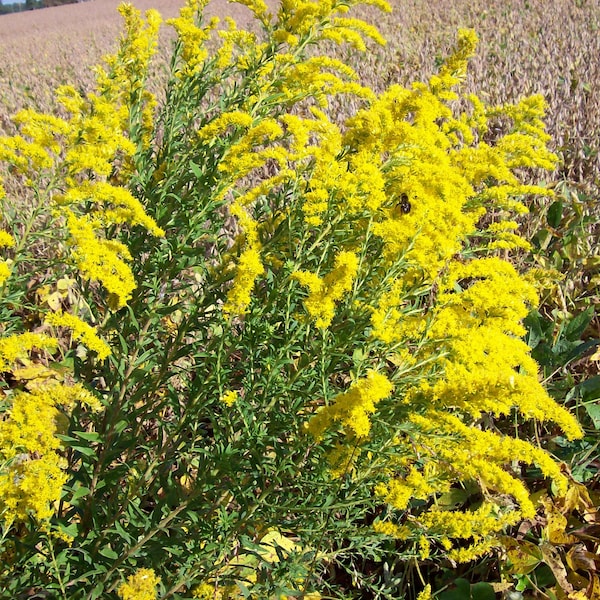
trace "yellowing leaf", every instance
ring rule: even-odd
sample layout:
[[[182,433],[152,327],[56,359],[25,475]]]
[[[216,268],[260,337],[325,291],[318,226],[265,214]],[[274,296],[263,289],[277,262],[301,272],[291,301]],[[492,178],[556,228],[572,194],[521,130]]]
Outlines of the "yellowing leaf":
[[[554,544],[569,544],[574,543],[578,540],[573,536],[566,533],[567,523],[567,518],[555,509],[554,505],[550,505],[547,509],[547,524],[544,530],[544,535],[545,539]]]
[[[262,539],[260,544],[261,548],[260,555],[267,562],[274,563],[279,562],[279,557],[277,552],[277,548],[283,551],[282,554],[286,555],[297,550],[296,544],[289,538],[287,538],[277,531],[271,528],[266,535]]]
[[[66,292],[70,290],[75,284],[77,280],[67,277],[63,277],[57,281],[56,286],[58,291],[62,292]]]
[[[510,574],[517,574],[524,575],[530,573],[543,561],[543,556],[539,547],[533,543],[523,540],[518,540],[502,535],[501,540],[507,552],[508,564],[507,572]]]
[[[572,483],[567,492],[564,499],[564,508],[560,511],[564,514],[568,514],[576,510],[584,514],[586,514],[593,510],[594,505],[585,486],[578,483]]]
[[[31,390],[46,384],[49,379],[58,379],[58,375],[57,372],[38,363],[32,363],[30,365],[15,369],[11,372],[16,379],[27,382],[26,387]]]

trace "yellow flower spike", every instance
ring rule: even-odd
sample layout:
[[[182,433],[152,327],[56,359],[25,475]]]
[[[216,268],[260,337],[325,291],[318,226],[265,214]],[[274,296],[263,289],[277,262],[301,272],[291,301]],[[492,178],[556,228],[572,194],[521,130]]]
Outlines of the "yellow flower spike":
[[[164,231],[156,225],[155,221],[147,215],[141,202],[136,198],[125,188],[100,181],[92,182],[82,182],[79,186],[68,188],[64,195],[56,199],[59,204],[66,205],[94,202],[97,214],[107,226],[109,225],[126,223],[130,225],[139,225],[143,227],[156,237],[164,237]]]
[[[374,531],[382,535],[386,535],[402,541],[408,539],[412,533],[411,529],[405,526],[399,526],[388,521],[375,521],[372,526]]]
[[[458,563],[464,563],[472,561],[486,554],[495,547],[501,546],[501,542],[495,538],[490,538],[479,541],[465,548],[455,548],[448,552],[448,558]]]
[[[430,557],[431,547],[429,540],[424,536],[420,536],[418,543],[418,551],[420,560],[425,560]]]
[[[131,259],[127,247],[119,242],[101,239],[97,236],[95,223],[88,217],[78,217],[71,213],[67,217],[67,226],[73,242],[72,256],[82,276],[87,279],[99,281],[115,299],[115,308],[121,308],[127,304],[136,286],[135,279],[131,270],[125,261]]]
[[[22,522],[27,523],[31,515],[38,520],[48,519],[54,514],[53,503],[58,500],[67,477],[62,469],[66,464],[54,453],[33,459],[25,455],[13,461],[13,465],[6,472],[0,472],[0,512],[5,523]]]
[[[427,584],[423,590],[419,593],[416,600],[430,600],[433,598],[432,593],[432,589],[430,584]]]
[[[338,395],[330,405],[322,407],[310,420],[307,425],[307,429],[317,441],[321,439],[327,429],[335,423],[339,423],[345,428],[347,439],[360,439],[368,436],[370,429],[369,415],[374,414],[376,404],[390,395],[393,389],[393,384],[383,375],[371,370],[366,377],[357,381],[345,392]]]
[[[0,247],[10,247],[14,246],[15,242],[13,237],[8,232],[0,230]]]
[[[213,18],[205,28],[199,27],[196,23],[198,16],[202,15],[204,9],[209,0],[187,0],[185,5],[181,8],[179,17],[167,20],[167,23],[175,29],[183,47],[182,57],[184,62],[184,70],[187,75],[193,75],[201,70],[203,64],[208,55],[208,51],[206,47],[205,43],[209,38],[211,33],[216,27],[219,21],[219,18]]]
[[[66,135],[71,131],[68,123],[62,119],[51,115],[40,114],[33,110],[29,109],[25,109],[18,112],[12,119],[15,124],[19,127],[20,132],[31,139],[34,143],[55,153],[60,151],[61,146],[56,137]]]
[[[96,329],[86,323],[76,316],[68,313],[58,312],[50,313],[45,317],[45,323],[57,327],[65,327],[70,329],[74,338],[80,341],[89,349],[96,352],[99,360],[103,360],[111,354],[110,346],[97,335]]]
[[[201,600],[222,600],[223,596],[219,590],[216,583],[203,582],[197,586],[192,590],[192,597]]]
[[[212,121],[197,131],[198,141],[205,141],[212,140],[215,136],[224,132],[230,127],[234,126],[248,129],[253,124],[253,117],[248,113],[240,111],[232,111],[228,112],[224,112]]]
[[[257,277],[264,273],[264,269],[259,250],[254,247],[250,247],[243,252],[238,261],[236,273],[233,284],[227,295],[227,300],[223,307],[223,312],[227,315],[236,315],[240,316],[246,313],[251,300],[251,293]]]
[[[230,146],[218,167],[221,172],[239,179],[250,173],[254,169],[261,167],[270,159],[275,159],[282,167],[285,163],[288,155],[283,148],[268,147],[256,151],[256,147],[275,140],[283,135],[283,131],[277,120],[270,118],[265,118],[257,124],[249,128],[239,141]]]
[[[305,271],[296,271],[291,277],[309,290],[309,295],[304,301],[304,306],[318,328],[325,329],[330,325],[335,313],[335,304],[341,300],[346,292],[350,291],[358,271],[359,260],[354,252],[342,251],[335,258],[333,270],[321,280],[316,274]]]
[[[4,284],[7,281],[11,274],[11,270],[9,266],[5,261],[1,260],[0,261],[0,286]]]
[[[387,42],[375,27],[359,19],[343,18],[334,18],[331,26],[326,28],[322,34],[322,38],[331,40],[339,44],[348,43],[360,52],[365,52],[367,47],[364,41],[364,37],[370,38],[381,46],[385,46]]]
[[[242,232],[241,236],[246,246],[239,258],[236,267],[236,272],[232,286],[228,292],[226,301],[223,307],[224,315],[245,315],[251,300],[251,295],[256,279],[265,272],[260,252],[261,247],[258,234],[258,224],[238,200],[230,206],[230,213],[237,218]]]
[[[264,0],[229,0],[229,2],[232,2],[246,6],[260,22],[267,26],[270,22],[272,17],[267,5]]]
[[[56,453],[62,444],[57,437],[59,416],[58,405],[70,410],[75,403],[87,404],[93,411],[100,408],[99,402],[80,385],[68,386],[54,382],[35,387],[28,392],[16,392],[11,405],[0,425],[0,513],[7,524],[16,521],[27,522],[31,515],[40,521],[52,517],[54,503],[58,500],[67,477],[63,470],[67,463]]]

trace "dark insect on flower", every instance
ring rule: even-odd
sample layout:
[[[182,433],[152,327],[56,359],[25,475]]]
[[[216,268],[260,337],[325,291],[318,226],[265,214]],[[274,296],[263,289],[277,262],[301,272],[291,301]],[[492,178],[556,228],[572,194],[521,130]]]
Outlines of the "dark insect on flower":
[[[411,210],[412,207],[410,202],[406,193],[402,193],[400,200],[399,207],[403,214],[408,214]]]

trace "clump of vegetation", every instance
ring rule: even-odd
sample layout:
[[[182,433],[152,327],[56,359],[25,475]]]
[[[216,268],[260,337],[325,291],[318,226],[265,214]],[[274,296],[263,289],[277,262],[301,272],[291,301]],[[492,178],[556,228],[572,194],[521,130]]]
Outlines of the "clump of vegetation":
[[[203,19],[204,0],[190,0],[169,24],[177,34],[162,104],[149,89],[148,76],[162,18],[155,10],[143,17],[128,4],[121,7],[126,29],[118,51],[97,68],[95,91],[85,94],[66,84],[55,91],[61,110],[55,115],[24,109],[12,119],[17,134],[0,138],[0,158],[8,165],[4,209],[0,357],[4,381],[0,428],[3,589],[14,598],[28,591],[64,598],[224,598],[431,597],[434,577],[409,581],[404,574],[410,564],[466,564],[493,551],[515,553],[505,532],[525,520],[555,517],[588,505],[558,461],[526,431],[533,422],[569,443],[585,435],[578,422],[540,383],[523,321],[540,300],[540,271],[514,267],[510,253],[531,247],[518,233],[517,215],[527,214],[526,197],[554,193],[548,187],[521,181],[522,168],[552,170],[558,158],[547,147],[543,98],[535,95],[513,104],[490,106],[460,88],[478,39],[472,30],[459,30],[457,44],[428,81],[373,92],[347,63],[313,49],[331,42],[365,51],[367,42],[386,44],[376,27],[347,14],[359,0],[283,0],[275,13],[261,0],[245,0],[263,34]],[[353,98],[345,115],[330,106],[340,96]],[[388,12],[385,0],[364,3]],[[527,478],[536,469],[535,487]]]

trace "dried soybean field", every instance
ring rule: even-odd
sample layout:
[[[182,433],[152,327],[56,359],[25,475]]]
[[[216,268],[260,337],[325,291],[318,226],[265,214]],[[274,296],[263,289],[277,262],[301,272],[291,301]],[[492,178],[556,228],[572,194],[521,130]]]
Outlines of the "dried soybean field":
[[[425,79],[435,70],[436,64],[452,44],[460,27],[473,27],[480,38],[478,54],[472,62],[468,86],[490,104],[513,101],[527,94],[542,93],[548,102],[548,127],[553,139],[551,146],[564,160],[555,176],[597,191],[600,172],[598,151],[600,132],[600,0],[443,0],[433,3],[422,0],[392,0],[393,13],[382,16],[366,6],[359,16],[373,19],[389,42],[385,48],[371,47],[365,56],[348,56],[369,85],[378,90],[394,83],[408,84],[412,81]],[[0,16],[0,129],[9,127],[9,116],[22,107],[49,108],[53,106],[53,88],[63,83],[72,81],[85,90],[94,78],[90,68],[115,47],[119,36],[120,18],[117,12],[118,0],[92,0],[88,2]],[[212,0],[205,11],[208,16],[232,16],[242,25],[249,23],[249,13],[245,7],[225,0]],[[182,0],[135,0],[134,5],[140,9],[157,8],[165,19],[177,15]],[[169,43],[168,27],[164,27],[163,48]],[[159,57],[156,75],[161,72]]]

